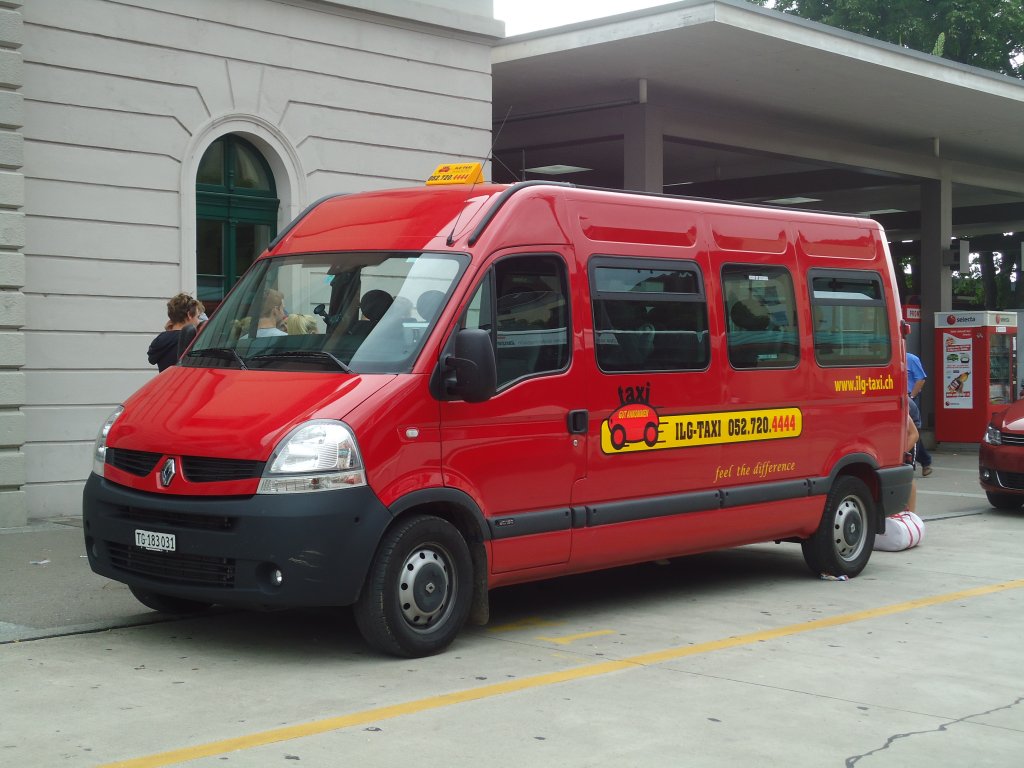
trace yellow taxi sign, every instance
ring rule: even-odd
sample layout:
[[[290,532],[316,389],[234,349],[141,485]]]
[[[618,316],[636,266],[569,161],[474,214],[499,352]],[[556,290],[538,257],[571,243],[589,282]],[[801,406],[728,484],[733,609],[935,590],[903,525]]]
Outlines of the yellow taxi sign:
[[[482,163],[445,163],[438,166],[426,181],[426,185],[475,184],[484,182]]]

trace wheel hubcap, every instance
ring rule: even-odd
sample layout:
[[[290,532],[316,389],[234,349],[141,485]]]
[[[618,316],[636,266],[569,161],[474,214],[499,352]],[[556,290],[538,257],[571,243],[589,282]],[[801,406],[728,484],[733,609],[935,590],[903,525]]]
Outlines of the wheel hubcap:
[[[864,517],[863,512],[857,500],[852,497],[848,497],[838,506],[834,522],[834,542],[837,554],[843,559],[848,561],[856,558],[860,553],[865,545]]]
[[[414,550],[404,563],[401,580],[398,586],[398,596],[404,618],[413,628],[430,628],[447,610],[450,586],[449,568],[443,553],[432,547],[424,547]]]

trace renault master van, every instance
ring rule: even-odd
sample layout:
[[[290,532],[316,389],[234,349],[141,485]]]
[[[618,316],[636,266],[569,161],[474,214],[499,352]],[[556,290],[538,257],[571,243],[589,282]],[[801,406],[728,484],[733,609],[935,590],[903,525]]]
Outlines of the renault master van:
[[[886,515],[903,509],[913,473],[903,462],[907,391],[894,274],[882,229],[870,219],[531,182],[512,185],[458,184],[333,196],[313,204],[253,263],[181,359],[117,407],[101,430],[84,496],[84,536],[93,571],[126,584],[143,604],[158,611],[181,612],[216,604],[257,607],[353,606],[356,623],[370,645],[391,655],[420,656],[444,650],[466,622],[486,623],[489,590],[506,585],[765,541],[798,542],[811,573],[853,577],[863,571]],[[316,317],[315,334],[288,335],[279,322],[289,312]]]

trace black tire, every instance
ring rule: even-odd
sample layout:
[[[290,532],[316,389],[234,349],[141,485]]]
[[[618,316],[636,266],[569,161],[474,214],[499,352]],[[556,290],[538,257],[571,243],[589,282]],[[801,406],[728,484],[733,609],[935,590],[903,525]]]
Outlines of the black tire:
[[[624,427],[620,425],[616,425],[610,429],[610,438],[612,446],[617,450],[618,450],[624,447],[626,443],[626,432]]]
[[[456,528],[446,521],[432,516],[416,515],[399,519],[383,538],[374,557],[365,585],[353,611],[357,626],[368,644],[378,651],[402,657],[420,657],[438,653],[450,645],[467,619],[472,597],[472,564],[467,544]]]
[[[986,491],[987,498],[991,506],[997,509],[1004,510],[1019,510],[1024,502],[1024,496],[1013,494],[1009,494],[990,492]]]
[[[814,574],[854,577],[863,570],[871,556],[874,540],[875,502],[867,486],[857,478],[849,476],[838,477],[828,494],[821,522],[815,534],[802,542],[803,556],[808,566]]]
[[[171,614],[185,614],[201,612],[211,607],[210,603],[165,595],[141,588],[135,587],[129,587],[134,597],[145,606],[157,612]]]

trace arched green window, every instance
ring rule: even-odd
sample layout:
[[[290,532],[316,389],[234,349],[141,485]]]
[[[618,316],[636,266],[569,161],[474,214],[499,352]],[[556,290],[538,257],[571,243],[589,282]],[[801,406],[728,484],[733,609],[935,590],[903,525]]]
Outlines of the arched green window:
[[[267,162],[253,145],[240,137],[229,134],[218,139],[209,147],[201,159],[196,182],[197,220],[196,254],[198,297],[210,312],[218,305],[227,292],[276,234],[279,202],[272,173]]]

